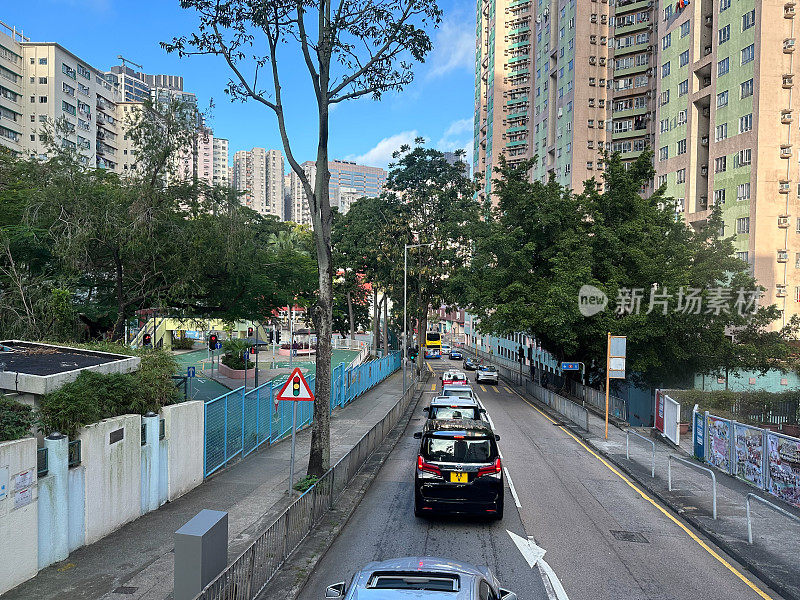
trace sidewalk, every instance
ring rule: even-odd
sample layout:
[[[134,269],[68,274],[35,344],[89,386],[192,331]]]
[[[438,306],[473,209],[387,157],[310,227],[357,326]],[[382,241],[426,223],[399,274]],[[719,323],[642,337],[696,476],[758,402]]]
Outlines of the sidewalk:
[[[626,457],[626,435],[624,429],[609,423],[608,441],[604,437],[604,419],[589,411],[589,433],[575,427],[570,427],[571,431],[607,457],[635,480],[638,484],[697,528],[717,545],[786,598],[800,599],[800,526],[760,503],[751,503],[753,535],[754,544],[747,543],[747,524],[745,502],[748,493],[753,493],[799,516],[800,511],[744,482],[713,468],[717,481],[717,520],[712,519],[712,478],[706,473],[675,461],[672,465],[672,492],[668,490],[667,465],[670,454],[701,464],[691,457],[692,446],[688,435],[679,448],[659,436],[651,436],[652,430],[648,428],[629,428],[655,442],[655,478],[651,478],[652,445],[634,436],[630,436],[630,461]],[[515,386],[518,392],[525,394],[524,389]]]
[[[3,595],[2,600],[45,599],[95,600],[120,600],[123,596],[135,600],[162,600],[171,596],[173,583],[173,533],[203,508],[229,512],[229,561],[245,550],[249,543],[276,518],[289,502],[287,496],[290,444],[284,441],[258,451],[214,476],[184,496],[126,525],[97,543],[77,549],[64,561],[40,571],[37,576]],[[373,425],[380,421],[401,397],[402,375],[399,371],[345,407],[334,412],[331,421],[331,463],[344,456]],[[311,428],[297,434],[296,480],[304,476],[310,442]]]

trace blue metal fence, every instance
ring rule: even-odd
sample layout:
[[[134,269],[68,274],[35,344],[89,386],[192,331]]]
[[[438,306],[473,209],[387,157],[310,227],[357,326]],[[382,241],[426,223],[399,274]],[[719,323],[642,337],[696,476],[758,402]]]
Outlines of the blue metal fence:
[[[264,444],[271,444],[291,435],[292,413],[292,403],[287,401],[275,402],[275,396],[286,379],[267,383],[247,391],[241,387],[205,403],[204,418],[205,437],[204,446],[204,475],[207,477],[230,462],[246,456]],[[344,406],[376,385],[401,366],[401,357],[399,351],[382,358],[351,368],[341,364],[332,370],[331,411]],[[298,430],[308,426],[313,422],[313,402],[298,402]],[[315,389],[315,377],[311,376],[307,380],[311,388]]]

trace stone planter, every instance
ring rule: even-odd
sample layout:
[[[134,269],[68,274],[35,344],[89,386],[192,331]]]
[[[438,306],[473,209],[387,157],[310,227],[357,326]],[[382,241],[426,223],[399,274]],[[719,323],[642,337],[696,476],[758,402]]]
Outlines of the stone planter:
[[[220,375],[233,379],[239,379],[243,380],[255,376],[255,368],[250,369],[246,370],[238,370],[232,369],[221,362],[220,361],[218,371]]]
[[[679,423],[679,429],[680,435],[684,435],[688,434],[690,426],[690,423],[686,422],[688,423]]]

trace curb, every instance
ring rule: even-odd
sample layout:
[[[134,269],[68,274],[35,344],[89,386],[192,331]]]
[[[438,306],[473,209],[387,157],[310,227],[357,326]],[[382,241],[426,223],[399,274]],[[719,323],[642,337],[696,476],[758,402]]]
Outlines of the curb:
[[[568,426],[569,430],[578,437],[594,451],[603,457],[628,476],[633,481],[649,493],[664,506],[668,508],[677,518],[681,519],[707,538],[724,552],[735,560],[770,589],[778,593],[786,600],[800,600],[800,596],[755,564],[744,554],[698,520],[692,515],[687,513],[659,491],[650,487],[646,481],[608,453],[594,444],[585,432],[576,427]],[[551,416],[561,415],[536,398],[529,395],[525,390],[521,388],[521,392]],[[615,427],[622,430],[620,426],[614,423]],[[520,391],[519,386],[513,385]]]
[[[405,430],[424,391],[422,387],[413,396],[401,417],[378,448],[370,456],[353,479],[342,492],[338,502],[292,554],[287,559],[286,566],[280,569],[273,579],[256,598],[260,600],[279,597],[286,600],[296,600],[320,561],[349,521],[388,457],[391,453]],[[428,382],[429,377],[424,377],[423,384]]]

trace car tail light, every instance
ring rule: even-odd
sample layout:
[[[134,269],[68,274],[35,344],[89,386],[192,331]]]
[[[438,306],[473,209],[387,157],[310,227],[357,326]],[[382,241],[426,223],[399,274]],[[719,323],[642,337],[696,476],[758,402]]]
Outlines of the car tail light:
[[[491,466],[485,467],[480,468],[477,473],[478,477],[482,476],[487,475],[499,474],[502,470],[501,459],[497,458]]]
[[[420,471],[432,473],[441,476],[441,470],[436,466],[426,462],[421,455],[418,455],[417,468]]]

